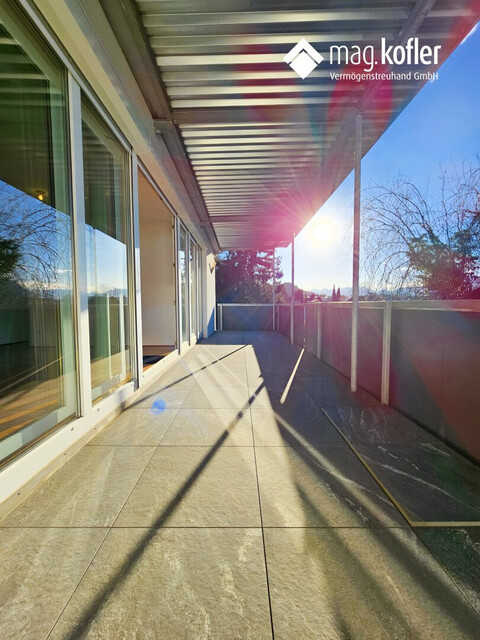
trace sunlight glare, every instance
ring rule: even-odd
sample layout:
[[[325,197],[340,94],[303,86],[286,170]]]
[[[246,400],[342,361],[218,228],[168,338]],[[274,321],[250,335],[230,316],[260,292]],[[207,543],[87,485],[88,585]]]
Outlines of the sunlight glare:
[[[315,240],[317,244],[324,245],[331,241],[334,235],[334,224],[331,220],[327,219],[322,219],[317,222],[313,230],[313,235]]]

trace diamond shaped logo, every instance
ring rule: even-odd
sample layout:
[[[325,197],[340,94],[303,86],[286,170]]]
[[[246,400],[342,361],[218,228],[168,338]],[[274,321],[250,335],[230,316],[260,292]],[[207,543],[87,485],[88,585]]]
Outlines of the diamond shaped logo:
[[[304,39],[302,39],[284,56],[283,60],[304,80],[325,58],[315,50],[313,46]]]

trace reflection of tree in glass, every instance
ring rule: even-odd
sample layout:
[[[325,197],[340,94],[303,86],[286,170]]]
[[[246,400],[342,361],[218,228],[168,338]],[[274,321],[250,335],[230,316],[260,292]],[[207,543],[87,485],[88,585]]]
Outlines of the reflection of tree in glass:
[[[71,273],[70,220],[68,216],[5,183],[0,180],[0,273],[2,277],[2,288],[4,296],[8,288],[5,280],[12,284],[44,294],[69,290],[71,286]]]

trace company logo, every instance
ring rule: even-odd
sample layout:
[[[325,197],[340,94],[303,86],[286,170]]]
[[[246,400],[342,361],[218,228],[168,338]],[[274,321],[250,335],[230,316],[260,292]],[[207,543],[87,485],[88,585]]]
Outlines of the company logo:
[[[284,56],[283,60],[304,80],[325,58],[315,50],[313,46],[304,39],[302,39]]]
[[[329,65],[354,65],[359,70],[371,74],[377,65],[383,67],[433,65],[438,65],[441,45],[432,46],[426,45],[420,45],[419,38],[410,37],[404,45],[388,45],[385,37],[381,39],[379,53],[372,44],[362,47],[355,45],[350,46],[344,45],[331,45],[329,51]],[[302,79],[306,78],[325,58],[314,49],[306,40],[302,39],[298,44],[293,47],[283,59]]]

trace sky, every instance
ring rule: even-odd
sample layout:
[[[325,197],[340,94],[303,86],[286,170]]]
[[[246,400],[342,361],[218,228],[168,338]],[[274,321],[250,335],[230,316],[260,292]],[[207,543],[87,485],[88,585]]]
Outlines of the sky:
[[[399,175],[407,176],[419,186],[437,178],[443,169],[449,169],[471,161],[480,151],[480,27],[468,36],[439,69],[438,80],[427,83],[364,158],[362,164],[362,192],[376,184],[385,184]],[[295,284],[306,290],[323,289],[331,290],[334,284],[343,288],[351,286],[352,272],[351,254],[353,203],[353,172],[346,179],[298,235],[295,242]],[[276,250],[281,257],[285,282],[291,281],[291,247]]]

